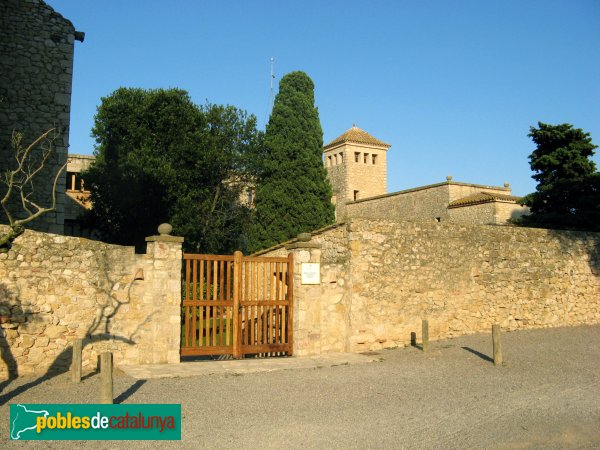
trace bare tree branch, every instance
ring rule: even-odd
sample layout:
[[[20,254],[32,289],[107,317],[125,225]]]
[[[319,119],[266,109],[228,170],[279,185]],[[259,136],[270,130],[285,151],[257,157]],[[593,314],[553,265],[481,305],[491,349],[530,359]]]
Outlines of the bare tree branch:
[[[22,143],[23,137],[22,133],[14,131],[12,137],[12,141],[17,165],[15,169],[7,171],[1,181],[7,188],[0,202],[3,211],[8,221],[10,230],[0,235],[0,252],[6,252],[14,240],[24,232],[25,225],[44,214],[54,211],[56,207],[56,192],[61,175],[66,167],[66,163],[60,167],[53,179],[51,205],[46,207],[34,202],[31,198],[34,193],[34,180],[44,168],[53,151],[53,143],[59,135],[53,127],[42,134],[24,149]],[[9,204],[13,195],[18,198],[24,217],[17,218],[10,208]],[[38,160],[33,158],[33,151],[39,147],[41,151],[41,156]]]

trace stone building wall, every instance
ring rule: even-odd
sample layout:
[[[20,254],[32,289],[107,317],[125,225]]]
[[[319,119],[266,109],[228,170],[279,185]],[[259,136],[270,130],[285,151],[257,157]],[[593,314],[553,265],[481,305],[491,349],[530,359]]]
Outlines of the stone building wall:
[[[345,216],[345,209],[347,185],[347,176],[345,166],[339,163],[340,158],[339,154],[330,154],[332,155],[325,154],[326,164],[327,176],[332,188],[333,195],[332,202],[335,206],[336,220],[340,219]],[[336,164],[335,156],[338,155],[338,164]]]
[[[387,163],[386,159],[387,153],[387,149],[377,148],[370,146],[352,143],[346,143],[346,168],[347,172],[346,195],[346,199],[350,201],[354,200],[354,191],[358,191],[358,199],[381,195],[387,193]],[[375,163],[373,163],[373,156],[375,156]],[[358,161],[355,160],[358,155]]]
[[[448,201],[449,203],[464,197],[481,192],[487,192],[493,194],[511,195],[512,191],[508,184],[504,187],[482,185],[449,181],[448,183],[448,192],[449,196]]]
[[[0,3],[0,172],[4,172],[14,160],[14,153],[11,146],[11,137],[13,130],[23,133],[23,144],[28,145],[44,132],[52,128],[56,129],[58,136],[54,141],[54,151],[44,170],[35,179],[35,198],[44,206],[51,205],[51,190],[54,177],[61,166],[66,162],[69,138],[70,110],[74,43],[76,39],[83,40],[83,34],[75,31],[73,24],[40,0],[5,0]],[[64,177],[60,177],[58,186],[56,211],[45,215],[31,224],[33,228],[44,231],[63,233],[64,194],[65,186]]]
[[[530,210],[528,207],[517,204],[512,203],[496,202],[495,207],[495,224],[504,224],[508,222],[506,221],[517,219],[524,215],[530,214]]]
[[[49,370],[65,370],[70,366],[72,341],[78,338],[84,339],[83,361],[85,371],[96,367],[97,355],[104,351],[113,351],[116,366],[122,363],[137,364],[179,362],[182,239],[169,236],[157,236],[148,238],[147,254],[134,254],[134,248],[107,244],[80,238],[42,233],[28,230],[17,239],[8,253],[0,253],[0,344],[3,348],[0,363],[0,378],[6,376],[9,365],[13,373],[15,365],[20,375],[41,374]]]
[[[336,219],[340,221],[346,217],[345,203],[358,199],[366,198],[385,194],[387,190],[387,147],[349,142],[345,142],[335,146],[326,148],[324,153],[325,163],[329,180],[331,184],[335,198],[336,212]]]
[[[600,323],[600,234],[509,227],[381,220],[354,219],[315,234],[309,242],[293,242],[287,245],[289,251],[297,252],[296,261],[321,262],[321,285],[315,286],[294,285],[298,308],[295,343],[297,354],[317,354],[330,351],[366,351],[409,344],[411,332],[420,333],[422,319],[429,319],[431,340],[488,330],[494,322],[509,330]],[[295,273],[302,273],[299,265]]]
[[[488,213],[488,208],[477,208],[473,211],[466,211],[471,205],[458,212],[454,213],[447,209],[450,202],[469,195],[481,192],[510,195],[511,191],[510,187],[497,187],[448,181],[446,182],[415,188],[348,203],[345,208],[347,218],[369,218],[403,220],[448,221],[446,220],[465,220],[471,223],[500,223],[495,221],[496,214],[495,210]],[[480,219],[484,221],[472,222]]]
[[[493,201],[484,203],[452,208],[448,208],[448,217],[450,221],[457,222],[479,224],[486,224],[505,225],[509,220],[518,218],[529,213],[529,209],[518,204],[499,201]]]
[[[468,205],[461,207],[451,208],[447,210],[449,220],[456,222],[460,222],[484,224],[496,224],[496,206],[494,202],[481,203],[483,204]]]
[[[423,188],[416,188],[349,203],[346,206],[346,218],[368,218],[418,220],[424,220],[433,221],[437,219],[448,220],[447,208],[449,195],[447,182]]]

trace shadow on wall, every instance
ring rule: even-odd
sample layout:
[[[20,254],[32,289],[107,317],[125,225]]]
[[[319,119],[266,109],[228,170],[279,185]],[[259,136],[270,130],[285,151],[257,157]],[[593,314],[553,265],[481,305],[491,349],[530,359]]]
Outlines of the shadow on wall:
[[[0,282],[0,355],[2,362],[6,365],[8,373],[8,379],[0,382],[0,392],[14,380],[19,376],[18,367],[16,360],[11,350],[8,339],[13,334],[17,333],[16,329],[19,323],[28,319],[21,306],[18,294],[13,294],[4,282]]]
[[[111,280],[108,261],[105,254],[100,262],[104,279],[103,278],[100,289],[106,300],[97,305],[97,313],[87,328],[83,342],[83,349],[86,345],[95,344],[103,341],[120,342],[130,345],[135,344],[135,337],[143,326],[147,323],[157,311],[153,312],[137,325],[128,337],[112,334],[111,326],[121,307],[131,302],[131,292],[136,279],[127,284],[125,299],[119,299],[117,294],[120,282]],[[8,336],[18,333],[17,329],[22,323],[40,320],[39,313],[23,310],[17,287],[11,290],[3,281],[0,285],[0,320],[2,324],[0,335],[0,347],[2,360],[8,369],[8,379],[0,382],[0,394],[19,376],[18,364],[10,346]],[[70,345],[57,356],[43,375],[30,382],[17,387],[11,391],[0,396],[0,405],[4,404],[25,391],[69,370],[72,360],[72,346]],[[141,385],[134,389],[122,399],[126,398],[138,389]]]
[[[600,233],[596,232],[565,231],[557,230],[548,230],[551,236],[555,237],[559,243],[561,249],[564,253],[568,254],[573,252],[573,243],[576,241],[583,241],[588,258],[588,263],[591,271],[596,277],[600,276]]]

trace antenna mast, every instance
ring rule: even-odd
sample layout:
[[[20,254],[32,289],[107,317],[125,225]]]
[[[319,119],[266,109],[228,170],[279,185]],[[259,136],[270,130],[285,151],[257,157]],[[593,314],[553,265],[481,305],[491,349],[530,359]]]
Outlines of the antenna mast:
[[[270,110],[272,110],[274,102],[274,81],[275,77],[274,70],[274,61],[275,61],[273,57],[270,58],[271,68],[270,89]]]

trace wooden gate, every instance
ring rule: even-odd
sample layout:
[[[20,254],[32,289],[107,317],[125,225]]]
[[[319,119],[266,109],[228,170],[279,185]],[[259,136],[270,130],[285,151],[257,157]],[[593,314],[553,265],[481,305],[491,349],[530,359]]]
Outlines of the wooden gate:
[[[260,354],[283,353],[292,356],[293,348],[293,254],[286,257],[244,257],[240,251],[231,256],[221,255],[184,254],[184,285],[182,307],[182,324],[181,355],[231,355],[237,359],[245,354]]]

